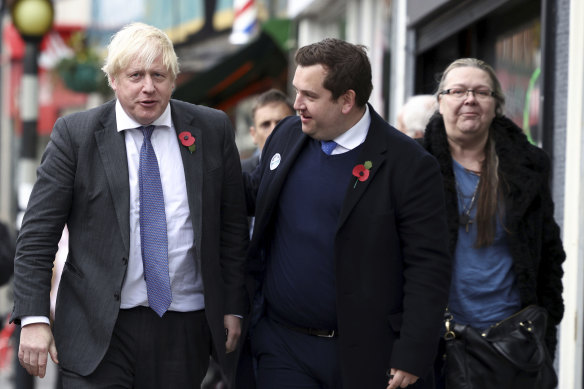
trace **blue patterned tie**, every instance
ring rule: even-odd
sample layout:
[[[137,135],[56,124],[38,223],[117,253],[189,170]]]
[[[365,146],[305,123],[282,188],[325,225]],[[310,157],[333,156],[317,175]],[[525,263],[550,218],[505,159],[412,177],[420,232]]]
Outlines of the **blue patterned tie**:
[[[164,200],[159,168],[155,152],[152,146],[151,137],[156,126],[139,127],[145,136],[140,152],[139,179],[140,203],[140,228],[141,248],[144,270],[144,277],[147,287],[148,301],[150,306],[161,318],[169,307],[172,300],[168,263],[168,244]]]
[[[336,148],[337,144],[336,142],[331,140],[332,141],[321,141],[321,148],[325,154],[330,155],[333,151]]]

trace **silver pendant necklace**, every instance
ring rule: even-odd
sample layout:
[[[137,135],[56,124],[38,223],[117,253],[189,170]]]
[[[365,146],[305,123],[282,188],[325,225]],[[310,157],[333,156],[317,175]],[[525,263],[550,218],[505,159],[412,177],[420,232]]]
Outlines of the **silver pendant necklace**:
[[[465,227],[465,230],[468,234],[471,224],[475,222],[470,215],[473,207],[474,207],[478,190],[478,188],[480,181],[480,177],[477,182],[469,204],[467,205],[464,204],[464,197],[460,189],[457,177],[455,176],[456,189],[459,201],[462,206],[463,210],[459,216],[459,221],[460,225]]]

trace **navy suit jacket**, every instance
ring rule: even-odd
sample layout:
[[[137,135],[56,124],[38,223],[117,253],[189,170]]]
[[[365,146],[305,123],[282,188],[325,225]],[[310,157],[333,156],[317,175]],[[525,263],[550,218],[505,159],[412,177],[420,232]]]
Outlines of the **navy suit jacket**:
[[[69,232],[69,254],[62,273],[57,300],[53,330],[61,366],[81,375],[90,374],[100,362],[107,350],[120,307],[120,294],[128,261],[130,240],[129,212],[130,194],[126,150],[123,132],[116,131],[115,100],[96,108],[57,119],[43,157],[18,239],[15,263],[14,294],[15,301],[12,319],[18,321],[24,316],[49,316],[49,293],[51,286],[51,269],[63,227],[67,224]],[[227,314],[247,315],[248,299],[245,287],[245,254],[249,240],[239,157],[234,140],[234,133],[229,119],[223,112],[171,99],[172,119],[176,132],[190,131],[196,139],[197,150],[192,153],[184,146],[180,146],[186,181],[189,209],[193,225],[196,255],[200,260],[205,292],[205,310],[218,360],[225,368],[228,375],[233,373],[235,353],[226,355],[223,316]]]
[[[384,388],[387,384],[386,371],[391,367],[401,369],[423,378],[417,387],[433,387],[432,366],[436,352],[449,290],[451,259],[447,248],[448,236],[442,180],[437,161],[416,142],[389,125],[369,106],[372,120],[366,139],[360,151],[359,162],[371,161],[370,178],[355,185],[353,179],[347,188],[336,228],[335,242],[336,291],[339,351],[343,388]],[[283,184],[297,157],[310,138],[302,132],[300,117],[289,117],[280,122],[266,142],[259,167],[250,175],[244,175],[248,212],[255,214],[256,220],[249,253],[250,267],[261,283],[265,261],[271,260],[263,255],[270,242],[276,207]]]

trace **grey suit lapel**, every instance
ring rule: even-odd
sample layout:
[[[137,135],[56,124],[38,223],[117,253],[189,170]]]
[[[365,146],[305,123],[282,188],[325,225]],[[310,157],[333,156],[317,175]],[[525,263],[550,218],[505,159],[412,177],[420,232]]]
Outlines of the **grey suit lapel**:
[[[128,168],[124,134],[117,131],[116,126],[115,113],[112,105],[111,114],[105,115],[105,119],[102,122],[103,128],[95,132],[95,138],[100,155],[104,168],[113,202],[114,207],[125,248],[129,252],[130,243],[129,222],[129,208],[130,194]]]
[[[201,258],[202,220],[203,198],[202,200],[203,182],[203,168],[204,142],[203,131],[197,124],[194,117],[187,112],[183,111],[171,102],[172,110],[172,118],[179,145],[181,156],[183,163],[189,208],[194,234],[197,258]],[[191,153],[187,147],[183,146],[178,138],[178,134],[186,131],[190,132],[195,139],[196,150]]]

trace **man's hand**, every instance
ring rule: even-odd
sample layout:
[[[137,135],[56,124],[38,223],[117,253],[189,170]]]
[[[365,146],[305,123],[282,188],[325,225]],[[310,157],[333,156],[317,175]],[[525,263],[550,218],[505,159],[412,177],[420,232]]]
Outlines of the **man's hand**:
[[[20,341],[18,356],[21,365],[26,369],[29,374],[42,378],[45,376],[48,358],[46,353],[49,353],[54,363],[58,364],[57,352],[53,336],[49,325],[44,323],[35,323],[24,326],[21,330]]]
[[[391,367],[390,374],[391,374],[388,383],[387,389],[405,388],[410,385],[414,384],[418,379],[418,377],[412,374],[406,372],[402,370],[398,370]]]
[[[232,315],[224,315],[224,325],[226,333],[226,343],[225,345],[226,349],[226,353],[232,352],[236,349],[241,333],[241,321],[243,320],[236,316]]]

